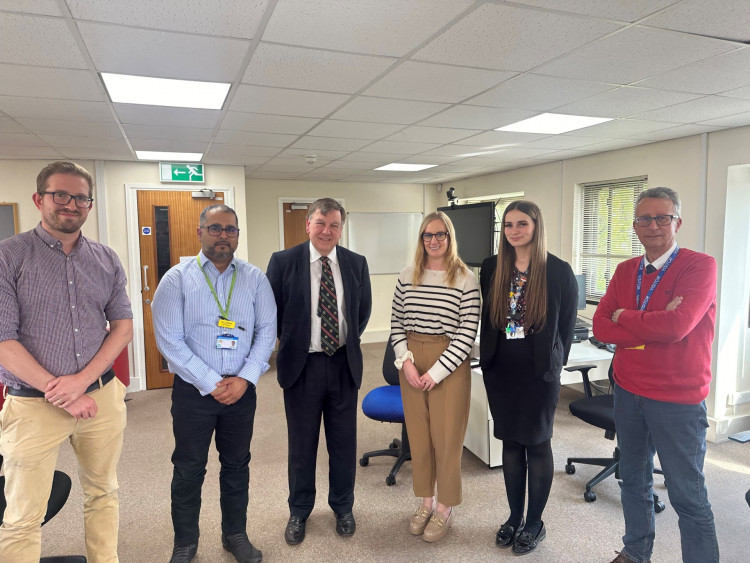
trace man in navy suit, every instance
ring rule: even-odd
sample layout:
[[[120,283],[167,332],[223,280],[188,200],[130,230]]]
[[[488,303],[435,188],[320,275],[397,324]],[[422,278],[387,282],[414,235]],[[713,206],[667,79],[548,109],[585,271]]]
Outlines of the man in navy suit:
[[[315,504],[315,475],[321,416],[324,424],[329,461],[329,505],[336,515],[336,532],[343,537],[354,535],[356,526],[353,510],[356,463],[356,423],[358,390],[361,384],[363,363],[360,339],[369,319],[372,303],[369,271],[365,257],[338,246],[346,216],[344,208],[332,198],[316,200],[309,208],[306,223],[309,241],[272,255],[266,272],[276,299],[279,342],[277,358],[278,381],[283,389],[288,430],[288,465],[290,517],[285,532],[285,541],[292,546],[304,541],[306,521]],[[320,300],[322,279],[326,288]],[[331,307],[324,307],[327,299]]]

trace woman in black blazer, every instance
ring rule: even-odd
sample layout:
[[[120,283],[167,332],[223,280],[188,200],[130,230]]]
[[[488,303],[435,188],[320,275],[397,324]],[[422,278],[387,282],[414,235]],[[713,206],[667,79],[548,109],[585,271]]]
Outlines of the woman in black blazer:
[[[511,515],[496,533],[496,546],[513,548],[513,552],[520,555],[534,550],[547,534],[541,517],[549,495],[554,471],[551,443],[553,422],[560,389],[560,372],[567,360],[573,336],[577,309],[577,284],[570,265],[547,252],[543,220],[539,206],[529,201],[514,201],[506,209],[502,218],[503,232],[497,256],[486,259],[481,268],[480,279],[483,301],[480,341],[480,360],[490,408],[493,417],[495,437],[503,441],[503,472]],[[523,517],[527,478],[529,503],[525,522]]]

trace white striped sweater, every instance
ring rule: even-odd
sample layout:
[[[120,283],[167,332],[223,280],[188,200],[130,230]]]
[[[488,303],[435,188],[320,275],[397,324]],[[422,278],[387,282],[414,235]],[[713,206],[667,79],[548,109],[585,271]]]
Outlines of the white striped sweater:
[[[480,313],[480,295],[475,277],[471,271],[466,270],[463,275],[459,275],[455,283],[455,287],[448,287],[444,271],[426,270],[421,284],[417,287],[412,284],[414,267],[410,266],[401,271],[394,294],[391,322],[391,337],[397,359],[401,357],[408,351],[406,333],[411,332],[434,335],[446,335],[451,339],[451,343],[438,360],[428,371],[433,380],[437,383],[441,381],[456,369],[469,355],[477,333]]]

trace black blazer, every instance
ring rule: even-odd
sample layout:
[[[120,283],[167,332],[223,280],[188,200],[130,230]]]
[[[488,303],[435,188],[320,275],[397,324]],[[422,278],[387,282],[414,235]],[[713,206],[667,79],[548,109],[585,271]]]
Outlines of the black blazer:
[[[573,271],[568,263],[548,253],[546,271],[548,296],[547,319],[544,328],[533,335],[534,357],[534,372],[536,376],[550,382],[560,375],[562,368],[567,362],[573,338],[577,313],[578,287]],[[504,328],[493,328],[489,319],[488,295],[491,290],[492,282],[497,266],[497,257],[493,256],[484,260],[480,272],[480,283],[483,299],[480,339],[480,364],[483,369],[489,368],[495,355],[498,340],[504,337]]]
[[[293,385],[302,371],[306,362],[311,338],[310,251],[308,241],[289,249],[274,253],[271,257],[266,274],[274,293],[277,307],[277,329],[280,342],[277,357],[277,377],[282,388],[287,389]],[[344,287],[345,315],[347,326],[346,350],[349,368],[357,389],[361,385],[363,366],[360,338],[365,329],[371,313],[372,301],[369,271],[365,257],[338,246],[336,250]]]

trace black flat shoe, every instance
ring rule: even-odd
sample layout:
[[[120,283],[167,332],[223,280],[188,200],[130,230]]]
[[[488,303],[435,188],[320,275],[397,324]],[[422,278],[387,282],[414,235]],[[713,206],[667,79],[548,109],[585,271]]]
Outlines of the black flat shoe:
[[[356,527],[356,523],[352,512],[344,514],[336,514],[336,532],[341,536],[347,537],[351,536],[355,533]]]
[[[288,545],[296,545],[301,543],[305,539],[306,519],[295,516],[290,516],[285,531],[285,540]]]
[[[222,534],[222,542],[223,548],[231,553],[239,563],[262,563],[262,552],[254,547],[248,538],[246,533],[238,533],[229,535]]]
[[[198,544],[196,543],[194,544],[184,545],[180,546],[174,545],[173,552],[169,563],[189,563],[196,556]]]
[[[525,555],[535,550],[540,542],[546,537],[546,531],[543,521],[542,526],[537,535],[535,536],[525,530],[520,532],[516,538],[511,551],[516,555]]]
[[[496,546],[503,548],[506,548],[511,546],[518,535],[523,529],[526,521],[522,518],[520,523],[516,529],[514,527],[506,523],[501,526],[496,535]]]

